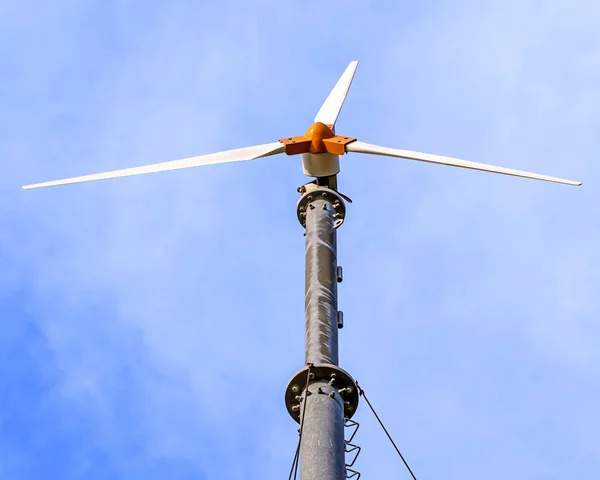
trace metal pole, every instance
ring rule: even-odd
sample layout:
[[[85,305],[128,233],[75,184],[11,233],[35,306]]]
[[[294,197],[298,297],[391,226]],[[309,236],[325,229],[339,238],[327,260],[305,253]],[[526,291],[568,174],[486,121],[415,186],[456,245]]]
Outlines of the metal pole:
[[[324,189],[318,189],[308,194],[307,205],[305,212],[306,242],[305,313],[305,359],[307,364],[315,364],[338,365],[338,325],[337,280],[336,210],[340,210],[343,201]],[[300,454],[300,480],[341,480],[346,478],[344,432],[344,410],[343,399],[335,387],[327,379],[317,380],[310,384],[304,416],[302,440]]]
[[[337,250],[335,220],[336,210],[342,206],[341,202],[333,196],[333,192],[329,192],[324,189],[318,189],[307,195],[312,199],[307,202],[305,213],[306,243],[305,312],[305,358],[306,364],[323,364],[338,365],[338,316],[337,293]]]
[[[341,271],[337,269],[336,244],[336,229],[343,223],[345,215],[345,205],[343,197],[333,189],[308,183],[299,190],[304,194],[298,202],[298,219],[306,229],[305,331],[305,358],[307,366],[294,375],[286,387],[285,404],[292,418],[303,425],[300,449],[300,480],[342,480],[346,478],[344,429],[345,419],[353,416],[358,405],[358,392],[354,381],[350,375],[338,366],[338,325],[342,325],[337,306],[337,282],[341,280]]]
[[[321,380],[311,384],[309,388],[310,394],[307,399],[300,453],[300,480],[341,480],[346,479],[344,429],[344,413],[343,402],[335,387],[328,384],[327,380]]]

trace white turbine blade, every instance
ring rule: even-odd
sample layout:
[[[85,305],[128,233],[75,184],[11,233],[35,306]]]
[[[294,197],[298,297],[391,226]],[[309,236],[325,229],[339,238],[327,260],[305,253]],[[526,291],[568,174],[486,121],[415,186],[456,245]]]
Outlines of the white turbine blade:
[[[517,170],[474,162],[447,157],[424,153],[388,148],[356,141],[346,145],[346,151],[366,154],[370,154],[401,158],[406,159],[459,167],[521,177],[534,179],[576,186],[580,186],[583,183],[575,181]]]
[[[348,66],[321,107],[314,120],[316,122],[320,122],[329,125],[335,125],[338,116],[341,110],[355,73],[356,69],[358,65],[358,61],[353,61]]]
[[[28,185],[21,187],[24,189],[28,189],[60,185],[107,179],[164,171],[221,163],[250,160],[277,154],[285,152],[285,146],[279,142],[249,147],[189,158],[137,167],[129,168],[101,173],[75,177],[59,180]]]

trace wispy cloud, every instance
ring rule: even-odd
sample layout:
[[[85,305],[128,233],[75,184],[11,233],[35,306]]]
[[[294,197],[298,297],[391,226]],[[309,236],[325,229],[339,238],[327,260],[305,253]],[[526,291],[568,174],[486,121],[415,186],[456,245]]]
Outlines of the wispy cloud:
[[[318,15],[303,2],[217,5],[142,3],[104,5],[34,2],[19,9],[3,7],[3,101],[0,251],[2,318],[9,327],[0,335],[8,393],[0,438],[0,474],[18,478],[193,478],[280,478],[286,474],[295,448],[295,427],[282,406],[283,387],[303,360],[303,232],[295,220],[295,187],[304,182],[297,159],[285,157],[33,192],[15,191],[23,183],[161,161],[270,141],[304,130],[348,60],[362,61],[339,127],[367,141],[571,177],[587,182],[577,189],[382,158],[344,158],[341,189],[355,200],[340,234],[340,260],[347,270],[339,301],[348,322],[342,333],[341,364],[361,380],[422,477],[563,478],[569,472],[588,472],[597,462],[595,410],[598,326],[594,320],[598,230],[594,182],[598,88],[598,7],[572,8],[567,2],[441,3],[417,6],[333,4]],[[399,466],[362,407],[360,471],[368,478],[397,478]]]

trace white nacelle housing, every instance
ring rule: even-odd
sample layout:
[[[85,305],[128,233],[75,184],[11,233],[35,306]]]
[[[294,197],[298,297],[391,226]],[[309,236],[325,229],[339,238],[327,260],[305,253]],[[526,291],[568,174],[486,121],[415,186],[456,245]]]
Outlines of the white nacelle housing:
[[[324,177],[334,175],[340,172],[339,155],[327,153],[319,154],[305,153],[302,154],[303,162],[303,173],[308,176],[315,177]]]

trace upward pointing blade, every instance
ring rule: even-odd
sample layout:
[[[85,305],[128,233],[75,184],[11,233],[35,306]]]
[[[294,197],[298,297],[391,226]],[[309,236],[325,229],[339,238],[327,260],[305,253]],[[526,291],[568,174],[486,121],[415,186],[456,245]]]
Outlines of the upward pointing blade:
[[[583,183],[575,181],[533,173],[512,169],[463,160],[424,153],[395,149],[368,144],[363,142],[356,141],[346,145],[346,151],[360,153],[386,156],[446,165],[496,173],[540,180],[576,186],[580,186]]]
[[[59,180],[28,185],[21,187],[24,189],[28,189],[84,182],[143,174],[164,171],[179,169],[211,164],[250,160],[277,154],[284,152],[285,146],[278,142],[268,144],[260,145],[189,158],[137,167],[130,168],[89,175],[75,177]]]
[[[335,125],[338,116],[341,110],[355,73],[356,69],[358,65],[358,61],[353,61],[348,66],[323,104],[313,121],[323,123],[327,125]]]

